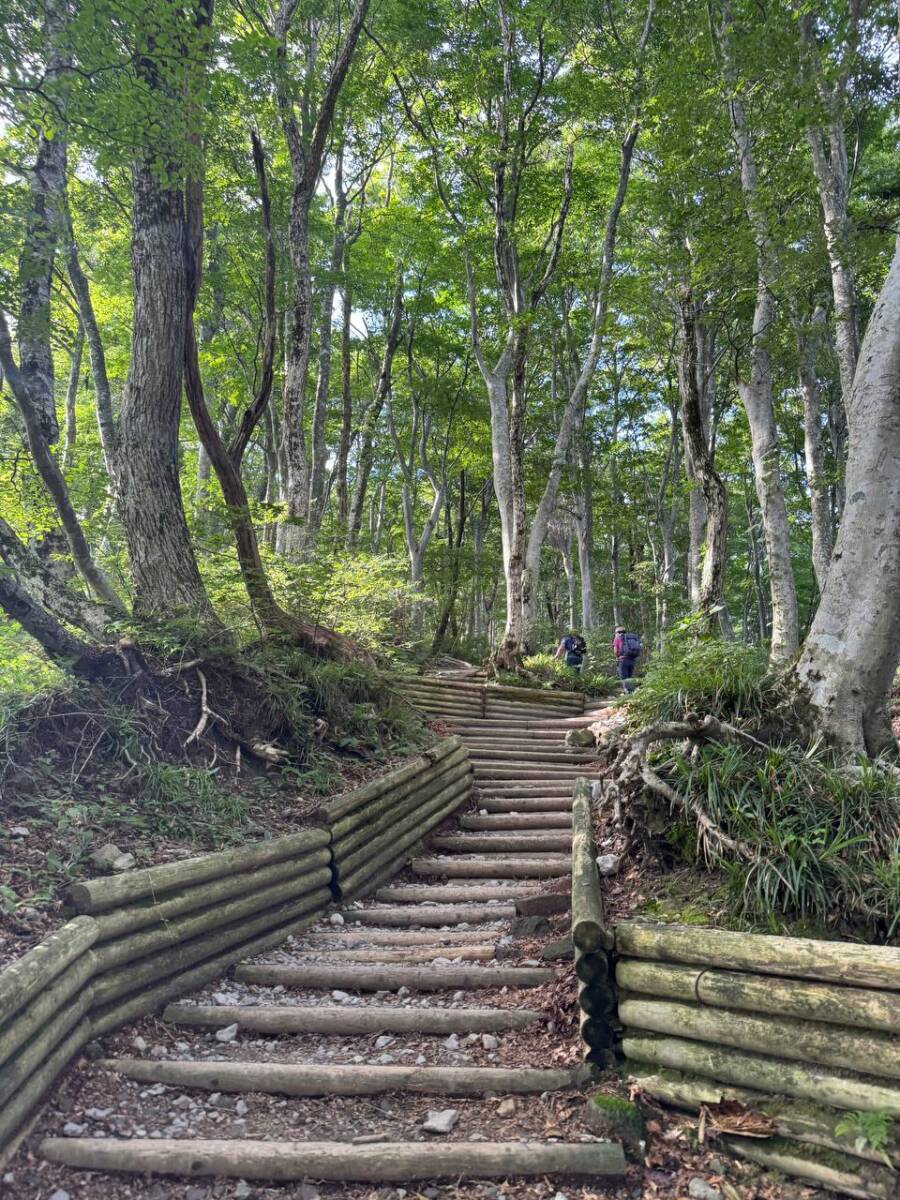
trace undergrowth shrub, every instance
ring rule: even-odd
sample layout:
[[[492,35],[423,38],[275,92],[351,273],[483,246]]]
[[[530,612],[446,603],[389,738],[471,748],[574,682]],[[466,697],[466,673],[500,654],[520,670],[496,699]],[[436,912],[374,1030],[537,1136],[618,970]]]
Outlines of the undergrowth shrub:
[[[556,659],[550,653],[539,653],[523,658],[523,667],[528,674],[527,678],[511,673],[500,673],[498,681],[506,685],[525,687],[538,687],[579,692],[591,695],[603,695],[615,690],[618,682],[607,673],[585,666],[580,672],[568,666],[562,659]]]
[[[688,642],[680,640],[673,643],[667,652],[652,662],[629,703],[631,723],[638,726],[683,719],[688,713],[712,714],[722,719],[752,726],[760,724],[775,702],[778,685],[775,678],[767,674],[767,657],[764,649],[718,639],[702,641],[692,639]]]

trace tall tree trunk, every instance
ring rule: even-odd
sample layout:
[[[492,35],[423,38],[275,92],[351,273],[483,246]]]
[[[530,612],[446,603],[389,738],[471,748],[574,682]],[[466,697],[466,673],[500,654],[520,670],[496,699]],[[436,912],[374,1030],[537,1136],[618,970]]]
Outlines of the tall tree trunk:
[[[772,604],[772,630],[770,652],[773,663],[793,657],[799,647],[799,622],[795,583],[791,564],[790,531],[780,472],[778,437],[774,411],[772,372],[768,342],[775,317],[775,301],[771,286],[774,258],[767,217],[760,199],[752,136],[739,91],[738,75],[733,58],[732,35],[733,20],[729,0],[723,0],[723,23],[717,34],[723,54],[726,82],[731,92],[729,109],[744,202],[756,249],[757,279],[749,375],[737,384],[750,427],[753,462],[765,536]]]
[[[337,516],[339,527],[346,530],[349,514],[348,467],[351,442],[353,416],[351,382],[351,355],[350,326],[352,310],[352,296],[349,284],[345,281],[342,294],[341,365],[341,425],[335,471],[337,482]]]
[[[65,471],[73,455],[77,437],[77,422],[76,407],[85,337],[83,327],[79,321],[76,333],[75,340],[71,353],[71,362],[66,394],[65,411],[65,434],[61,465]]]
[[[728,510],[726,489],[715,468],[708,444],[698,385],[698,360],[695,305],[689,289],[685,287],[679,297],[682,338],[682,358],[680,376],[682,400],[682,422],[686,446],[689,450],[693,472],[701,490],[706,515],[701,577],[697,609],[707,615],[711,627],[730,634],[730,624],[725,616],[725,573],[727,553]]]
[[[195,558],[183,507],[179,470],[179,436],[187,302],[184,202],[181,189],[163,183],[145,158],[133,167],[132,265],[134,284],[134,314],[131,364],[121,406],[118,508],[128,544],[134,587],[134,609],[142,615],[167,617],[189,612],[209,622],[213,616]]]
[[[807,693],[812,709],[814,727],[842,750],[873,755],[897,749],[887,708],[900,654],[900,446],[900,242],[898,238],[892,263],[866,331],[848,404],[850,438],[847,465],[847,499],[823,595],[796,669],[796,678]]]
[[[684,467],[689,484],[688,517],[689,542],[687,560],[688,591],[691,608],[696,611],[701,607],[700,602],[702,567],[702,551],[706,530],[707,516],[703,493],[694,465],[688,439],[685,435]],[[715,384],[714,361],[714,335],[699,318],[695,324],[697,348],[697,375],[696,382],[704,440],[712,456],[713,448],[709,435],[711,420],[711,410]],[[679,385],[683,390],[683,380],[679,374]],[[682,419],[685,412],[682,403]]]
[[[803,405],[804,445],[807,484],[810,496],[812,551],[813,568],[820,594],[824,589],[833,549],[830,496],[826,473],[822,431],[822,404],[816,368],[817,351],[824,325],[824,313],[817,309],[808,328],[803,328],[799,321],[795,320],[795,327],[799,364],[799,384]]]

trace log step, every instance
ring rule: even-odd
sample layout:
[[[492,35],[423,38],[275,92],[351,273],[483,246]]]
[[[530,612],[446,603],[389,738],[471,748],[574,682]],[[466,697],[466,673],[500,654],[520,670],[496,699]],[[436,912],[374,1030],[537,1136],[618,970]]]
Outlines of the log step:
[[[399,928],[382,929],[365,927],[361,928],[313,930],[304,935],[314,943],[325,941],[338,941],[341,945],[349,947],[378,946],[398,946],[423,945],[447,948],[456,946],[477,944],[492,935],[492,931],[453,931],[437,928],[422,931]]]
[[[478,806],[489,813],[571,813],[572,805],[571,795],[559,796],[541,795],[501,796],[496,795],[479,799]]]
[[[463,923],[478,924],[510,919],[515,916],[514,904],[505,905],[501,903],[492,905],[462,904],[454,906],[418,907],[414,909],[390,906],[345,910],[342,914],[347,922],[358,922],[365,925],[409,927],[437,927],[458,925]]]
[[[460,820],[461,829],[475,831],[505,831],[538,830],[544,832],[560,829],[572,829],[572,816],[568,813],[534,812],[536,813],[497,813],[485,815],[465,814]]]
[[[219,1028],[236,1023],[244,1030],[275,1034],[310,1033],[339,1036],[416,1032],[437,1034],[495,1032],[523,1028],[541,1019],[542,1014],[524,1009],[450,1009],[368,1005],[364,1007],[288,1006],[194,1006],[174,1004],[167,1007],[162,1019],[173,1024]]]
[[[242,965],[235,969],[234,978],[240,982],[268,986],[283,986],[298,989],[341,989],[351,991],[395,991],[402,987],[417,991],[436,991],[448,989],[491,989],[539,986],[552,981],[555,977],[554,971],[542,968],[461,966],[457,967],[351,966],[312,964],[297,966],[277,964]]]
[[[530,745],[526,748],[513,748],[502,750],[496,747],[480,748],[468,742],[469,757],[476,767],[487,761],[512,765],[518,763],[527,764],[566,764],[573,765],[597,763],[597,756],[595,752],[569,750],[563,747],[542,749]]]
[[[375,895],[376,901],[383,903],[400,903],[404,904],[429,902],[448,903],[472,901],[506,900],[510,902],[537,894],[539,885],[519,884],[487,885],[471,881],[463,881],[455,885],[440,886],[412,885],[391,886],[379,889]]]
[[[584,1069],[544,1069],[489,1067],[426,1067],[395,1065],[317,1065],[267,1062],[194,1060],[165,1062],[125,1058],[98,1060],[97,1067],[143,1082],[229,1093],[272,1093],[291,1096],[370,1095],[391,1091],[436,1095],[476,1096],[488,1091],[515,1094],[532,1094],[573,1088],[586,1079]]]
[[[281,1142],[229,1139],[142,1139],[48,1138],[41,1143],[40,1152],[45,1159],[80,1169],[213,1178],[217,1177],[294,1182],[309,1178],[339,1182],[402,1182],[435,1178],[540,1177],[557,1173],[593,1178],[625,1176],[625,1159],[621,1145],[613,1143],[512,1143],[446,1142],[439,1144],[404,1142],[358,1145],[336,1142]]]
[[[413,871],[419,875],[447,877],[532,878],[555,878],[571,874],[571,861],[569,856],[549,855],[543,858],[536,855],[522,858],[457,855],[448,857],[423,858],[414,860],[411,865]],[[418,910],[417,914],[420,918],[429,910]]]
[[[558,780],[528,781],[521,783],[507,780],[494,782],[493,786],[476,787],[476,791],[482,796],[489,796],[497,798],[541,798],[548,797],[558,799],[564,798],[571,801],[574,785],[567,780]]]
[[[534,851],[557,851],[564,852],[571,849],[571,834],[566,832],[546,833],[525,832],[521,833],[506,833],[496,832],[436,836],[430,839],[430,849],[453,853],[480,853],[489,854],[528,853]]]
[[[402,964],[421,963],[429,963],[438,958],[446,959],[452,962],[461,961],[472,961],[491,962],[496,956],[496,945],[449,946],[412,947],[390,950],[385,947],[364,949],[344,949],[320,951],[328,956],[328,961],[383,964],[394,963]]]

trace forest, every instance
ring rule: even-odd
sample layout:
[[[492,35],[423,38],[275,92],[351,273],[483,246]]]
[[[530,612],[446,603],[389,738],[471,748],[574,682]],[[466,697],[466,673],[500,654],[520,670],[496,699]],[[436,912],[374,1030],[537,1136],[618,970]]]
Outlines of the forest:
[[[894,937],[900,902],[900,798],[891,694],[900,657],[900,306],[897,8],[892,0],[572,0],[354,0],[142,0],[1,0],[0,97],[3,190],[0,211],[0,721],[5,820],[36,813],[48,785],[69,858],[49,864],[49,878],[75,869],[72,826],[127,822],[119,801],[140,791],[189,825],[225,778],[207,742],[214,727],[231,760],[290,767],[288,783],[316,783],[312,745],[364,759],[421,738],[389,682],[424,665],[464,659],[506,684],[607,693],[614,687],[613,629],[635,630],[644,645],[627,741],[612,751],[610,770],[643,824],[636,788],[680,811],[706,858],[738,870],[744,903],[757,914],[855,920],[877,937]],[[580,675],[551,656],[569,630],[583,634],[589,654]],[[39,885],[11,871],[0,880],[9,911]]]

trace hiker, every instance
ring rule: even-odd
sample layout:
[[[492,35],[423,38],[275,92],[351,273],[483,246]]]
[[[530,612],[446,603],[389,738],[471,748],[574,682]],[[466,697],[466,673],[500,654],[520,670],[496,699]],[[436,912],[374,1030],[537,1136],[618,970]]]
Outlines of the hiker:
[[[624,626],[616,626],[612,647],[617,666],[617,675],[621,682],[624,692],[628,695],[633,689],[633,678],[637,661],[642,651],[640,635],[628,632]]]
[[[581,635],[571,632],[562,638],[554,656],[555,660],[565,656],[566,666],[580,672],[587,649],[586,641]]]

